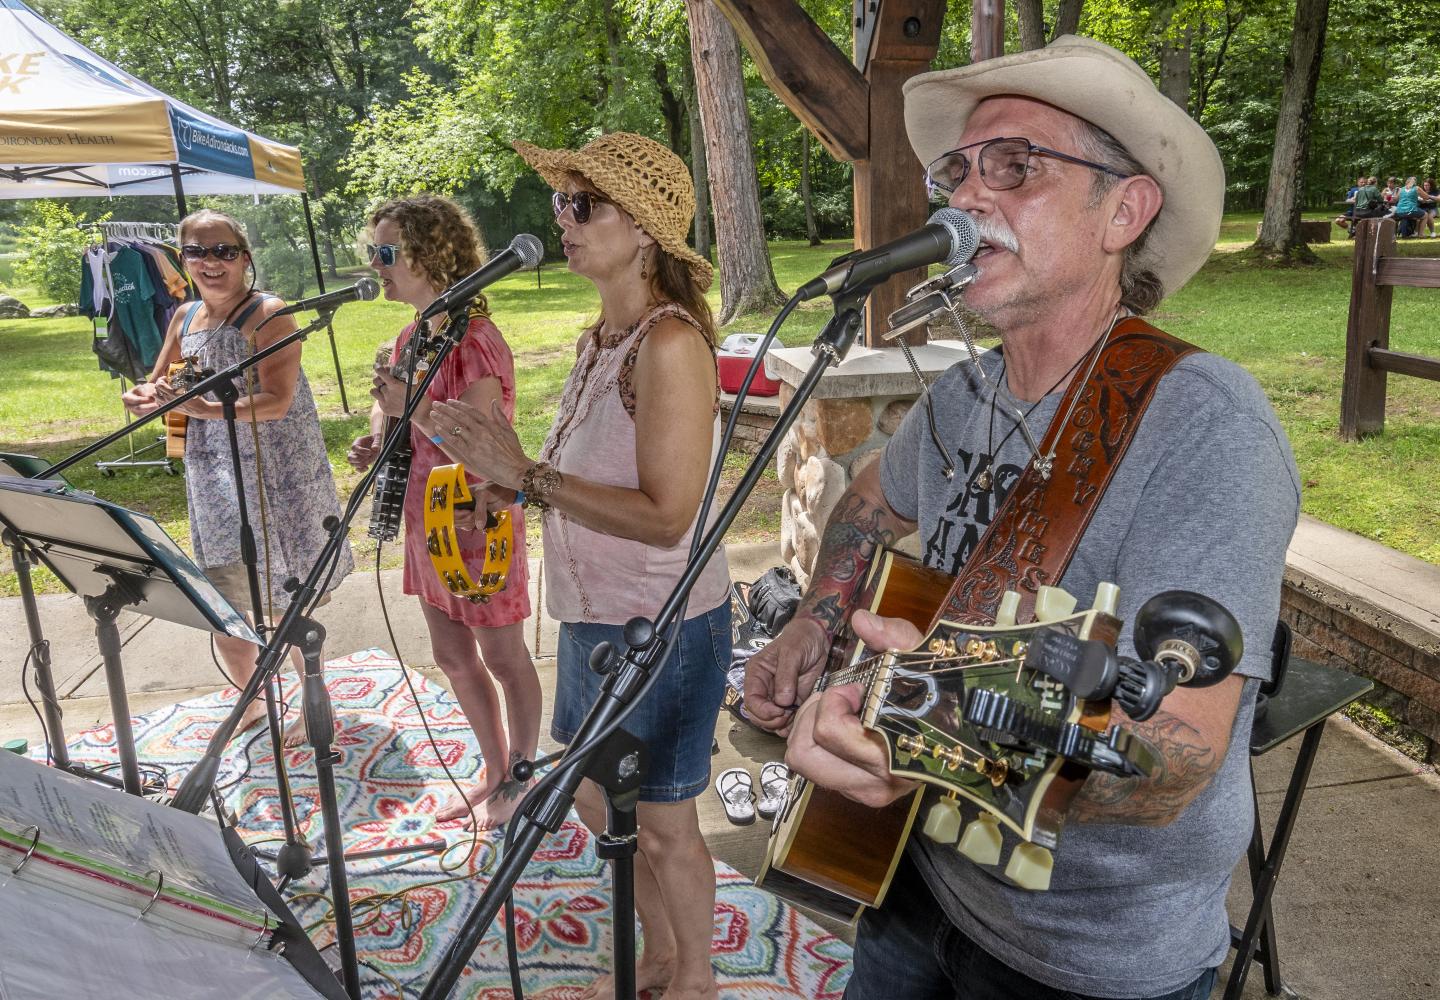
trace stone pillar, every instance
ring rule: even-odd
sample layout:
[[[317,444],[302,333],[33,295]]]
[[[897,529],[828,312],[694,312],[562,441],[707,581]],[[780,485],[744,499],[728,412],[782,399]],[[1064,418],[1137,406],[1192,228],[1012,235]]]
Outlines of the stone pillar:
[[[842,365],[829,368],[776,452],[777,475],[785,491],[782,506],[781,537],[782,557],[803,587],[807,587],[825,526],[838,500],[854,476],[878,458],[883,447],[920,394],[920,387],[902,353],[896,348],[874,349],[855,347]],[[809,348],[781,348],[767,352],[767,373],[781,381],[780,403],[787,406],[813,359]],[[960,341],[935,341],[912,349],[927,384],[952,364],[968,359],[968,353]]]

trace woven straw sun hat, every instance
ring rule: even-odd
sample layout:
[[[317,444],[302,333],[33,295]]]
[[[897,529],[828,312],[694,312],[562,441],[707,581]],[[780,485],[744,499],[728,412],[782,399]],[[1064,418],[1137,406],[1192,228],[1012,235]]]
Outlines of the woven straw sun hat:
[[[524,141],[513,142],[514,150],[556,190],[564,190],[571,173],[581,175],[601,193],[622,207],[663,250],[687,264],[702,291],[709,287],[714,272],[711,263],[688,248],[687,239],[695,211],[694,186],[687,166],[673,151],[653,140],[635,133],[617,132],[603,135],[578,150],[548,150]]]
[[[1092,123],[1116,138],[1162,189],[1163,205],[1151,228],[1140,263],[1158,275],[1168,296],[1184,285],[1207,260],[1218,236],[1224,200],[1224,169],[1217,149],[1201,126],[1162,94],[1139,65],[1117,50],[1088,38],[1065,34],[1044,48],[986,60],[966,67],[917,75],[904,84],[906,129],[914,151],[926,166],[955,146],[973,110],[984,98],[1019,95],[1041,101]]]

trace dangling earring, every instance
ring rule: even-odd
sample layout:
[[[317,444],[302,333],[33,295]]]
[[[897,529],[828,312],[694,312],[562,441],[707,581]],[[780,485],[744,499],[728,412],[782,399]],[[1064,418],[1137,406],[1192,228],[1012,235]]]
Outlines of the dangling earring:
[[[648,255],[642,252],[641,259],[640,277],[642,281],[648,280]]]

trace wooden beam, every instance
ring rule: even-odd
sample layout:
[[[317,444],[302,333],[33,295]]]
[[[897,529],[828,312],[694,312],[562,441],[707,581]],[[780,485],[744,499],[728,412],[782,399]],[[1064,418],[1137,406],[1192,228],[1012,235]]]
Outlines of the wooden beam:
[[[1434,288],[1440,287],[1440,259],[1431,258],[1384,257],[1379,262],[1376,280],[1378,285]]]
[[[1440,381],[1440,359],[1375,347],[1368,349],[1368,360],[1370,365],[1379,370],[1412,376],[1434,381]]]
[[[838,161],[860,161],[870,154],[869,84],[851,62],[794,0],[714,0],[736,31],[768,86],[817,137]]]

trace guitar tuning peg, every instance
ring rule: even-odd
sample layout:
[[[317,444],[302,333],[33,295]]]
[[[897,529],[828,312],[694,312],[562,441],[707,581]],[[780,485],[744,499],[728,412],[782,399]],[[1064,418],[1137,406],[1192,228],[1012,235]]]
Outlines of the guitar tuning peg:
[[[1045,891],[1049,889],[1053,867],[1053,856],[1048,849],[1032,843],[1020,843],[1014,850],[1005,870],[1005,876],[1021,888],[1033,891]]]
[[[957,800],[952,794],[935,802],[929,810],[922,831],[928,838],[937,843],[945,845],[954,843],[959,833],[961,821],[961,816]]]
[[[1016,624],[1018,611],[1020,606],[1021,597],[1018,592],[1011,590],[1006,590],[1003,595],[995,616],[995,625],[1000,626],[1011,626]]]
[[[1103,582],[1098,585],[1093,606],[1094,610],[1113,616],[1117,613],[1119,594],[1118,586],[1109,582]]]
[[[1062,619],[1073,613],[1077,600],[1062,588],[1042,585],[1037,589],[1035,607],[1035,620],[1039,622],[1048,622]]]
[[[967,826],[957,848],[960,853],[975,863],[981,865],[993,866],[999,863],[1002,844],[1002,833],[997,819],[991,814],[983,812]]]

